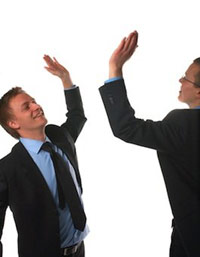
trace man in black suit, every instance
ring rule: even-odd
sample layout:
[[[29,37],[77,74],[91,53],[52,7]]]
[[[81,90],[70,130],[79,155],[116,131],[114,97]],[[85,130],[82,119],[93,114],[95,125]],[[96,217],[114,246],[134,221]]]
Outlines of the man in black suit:
[[[135,112],[129,102],[123,78],[122,69],[123,65],[132,55],[137,47],[138,33],[135,31],[126,38],[123,39],[118,47],[113,53],[109,62],[109,79],[100,89],[101,96],[107,113],[110,125],[115,136],[127,142],[157,150],[158,157],[164,178],[173,215],[173,225],[172,240],[170,248],[170,257],[200,257],[200,58],[197,58],[189,67],[186,72],[184,77],[179,80],[181,84],[181,89],[179,93],[179,100],[187,104],[190,109],[173,110],[161,121],[155,122],[151,120],[146,120],[135,118]]]
[[[60,126],[52,125],[47,125],[47,120],[41,107],[34,99],[19,87],[14,88],[8,91],[0,100],[0,123],[5,130],[19,141],[13,148],[10,154],[0,160],[0,238],[2,234],[6,210],[9,205],[13,214],[18,234],[18,251],[20,257],[58,257],[65,256],[84,257],[84,245],[83,241],[89,232],[81,200],[82,187],[76,155],[75,145],[74,144],[86,120],[83,109],[79,88],[74,86],[69,73],[57,60],[45,55],[44,58],[47,64],[46,69],[51,73],[59,77],[63,83],[66,102],[68,111],[66,115],[68,120]],[[67,194],[67,186],[61,186],[71,180],[69,187],[75,190],[71,191]],[[81,204],[77,208],[73,200],[75,196],[76,194],[76,201]],[[49,152],[44,148],[44,144],[50,146]],[[0,241],[0,257],[2,257],[2,244]],[[81,224],[77,225],[77,221],[81,220]],[[71,202],[67,200],[70,196]],[[75,212],[71,209],[75,208]]]

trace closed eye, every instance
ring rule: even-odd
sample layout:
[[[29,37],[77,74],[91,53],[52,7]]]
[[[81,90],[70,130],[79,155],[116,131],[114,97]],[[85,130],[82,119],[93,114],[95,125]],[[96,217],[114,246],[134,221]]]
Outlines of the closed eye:
[[[31,103],[35,104],[36,104],[36,103],[35,99],[31,99],[31,101],[27,101],[22,104],[21,109],[23,111],[29,110],[30,108],[30,104],[33,104]]]
[[[22,108],[22,111],[24,111],[29,109],[29,102],[24,102],[26,103],[23,103],[21,110]]]

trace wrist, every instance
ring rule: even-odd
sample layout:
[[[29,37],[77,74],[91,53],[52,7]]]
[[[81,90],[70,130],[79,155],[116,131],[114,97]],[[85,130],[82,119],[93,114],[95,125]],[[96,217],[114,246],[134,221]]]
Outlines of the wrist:
[[[109,66],[109,79],[115,77],[122,77],[123,75],[122,68],[111,66]]]
[[[70,73],[68,72],[69,71],[65,72],[62,74],[61,74],[60,78],[62,82],[64,88],[67,89],[72,87],[73,85],[72,78],[71,80]]]
[[[67,89],[72,87],[73,86],[73,82],[72,82],[71,78],[67,78],[69,79],[62,79],[62,83],[64,88]]]

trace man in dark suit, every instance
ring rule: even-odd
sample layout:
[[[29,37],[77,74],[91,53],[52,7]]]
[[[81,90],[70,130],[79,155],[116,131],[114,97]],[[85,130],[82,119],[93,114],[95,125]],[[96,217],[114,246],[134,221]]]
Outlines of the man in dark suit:
[[[118,47],[113,53],[110,59],[109,66],[109,79],[100,89],[101,96],[107,113],[110,125],[115,136],[127,142],[157,150],[158,157],[165,182],[170,203],[173,215],[173,227],[172,240],[170,248],[170,257],[200,257],[200,58],[197,58],[189,67],[186,72],[184,77],[179,80],[181,84],[181,89],[179,93],[179,100],[187,104],[190,109],[173,110],[161,121],[155,122],[151,120],[146,120],[135,118],[135,112],[129,102],[123,78],[122,69],[123,65],[132,55],[137,47],[138,33],[135,31],[126,38],[123,39]]]
[[[63,83],[68,112],[67,113],[67,121],[60,126],[52,125],[46,125],[47,120],[42,109],[31,96],[18,87],[9,90],[0,100],[0,123],[5,130],[19,141],[13,148],[10,154],[0,160],[0,237],[2,234],[6,210],[8,205],[13,213],[18,235],[18,251],[20,257],[58,257],[65,256],[84,257],[84,245],[83,241],[89,232],[81,200],[82,187],[74,144],[86,120],[83,109],[79,88],[74,86],[69,73],[57,60],[45,55],[44,58],[47,64],[46,69],[51,73],[59,77]],[[70,192],[69,194],[72,203],[68,202],[66,195],[67,186],[60,186],[64,180],[67,183],[66,177],[60,177],[63,170],[62,176],[67,175],[72,182],[69,186],[75,189],[75,193]],[[76,193],[80,205],[78,210],[74,205],[73,198]],[[50,153],[43,147],[45,144],[50,146]],[[2,257],[2,244],[0,241],[0,256]],[[75,219],[81,221],[81,225],[75,223]],[[59,159],[59,163],[56,164],[55,157]],[[62,172],[60,169],[61,165],[63,167]],[[71,211],[75,207],[75,212]]]

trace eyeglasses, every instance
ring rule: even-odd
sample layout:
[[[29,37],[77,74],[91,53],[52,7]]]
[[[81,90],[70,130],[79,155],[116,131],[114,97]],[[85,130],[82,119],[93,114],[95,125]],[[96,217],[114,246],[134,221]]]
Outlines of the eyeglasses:
[[[182,78],[180,78],[188,82],[193,84],[194,85],[198,87],[200,87],[200,85],[186,78],[186,76],[182,76]]]

